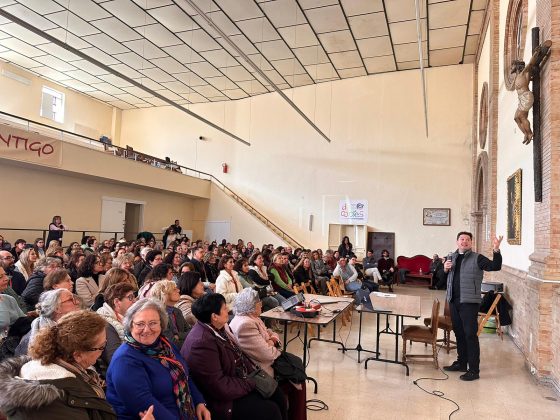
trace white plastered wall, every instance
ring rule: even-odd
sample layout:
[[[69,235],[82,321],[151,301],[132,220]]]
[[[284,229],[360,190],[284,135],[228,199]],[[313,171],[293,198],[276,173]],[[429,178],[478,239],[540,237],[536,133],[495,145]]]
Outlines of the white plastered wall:
[[[159,156],[169,156],[183,165],[212,173],[298,240],[311,247],[327,247],[328,223],[337,223],[337,202],[344,197],[369,200],[369,230],[396,232],[396,254],[410,255],[448,252],[454,245],[455,232],[469,228],[471,179],[472,65],[431,68],[426,72],[430,135],[425,139],[419,70],[342,80],[299,88],[286,92],[332,140],[329,145],[274,93],[243,100],[191,106],[192,110],[251,142],[251,147],[247,147],[209,128],[202,123],[170,107],[123,111],[122,140],[136,149]],[[451,207],[451,227],[422,226],[423,207]],[[241,237],[252,241],[258,221],[248,223],[239,220]],[[221,163],[229,163],[230,173],[221,175]],[[314,216],[313,231],[308,230],[309,214]],[[223,207],[220,211],[233,212],[233,202],[230,209]]]
[[[534,250],[534,224],[533,145],[522,145],[523,136],[513,119],[518,103],[518,97],[515,91],[510,91],[506,89],[503,77],[503,65],[504,39],[508,2],[503,0],[500,5],[500,44],[499,56],[500,60],[499,77],[498,147],[497,176],[497,213],[496,232],[507,236],[507,178],[520,168],[522,169],[522,220],[521,245],[509,245],[505,239],[502,247],[503,263],[508,266],[527,271],[530,264],[529,256]],[[528,63],[531,56],[531,28],[536,26],[536,10],[534,1],[528,1],[528,10],[527,35],[525,40],[524,61]],[[529,112],[529,119],[532,125],[532,112]]]

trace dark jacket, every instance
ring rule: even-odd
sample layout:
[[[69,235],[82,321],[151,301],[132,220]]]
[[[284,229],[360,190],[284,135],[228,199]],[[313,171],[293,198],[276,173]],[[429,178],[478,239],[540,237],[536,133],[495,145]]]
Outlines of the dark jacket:
[[[43,283],[46,276],[43,272],[34,272],[28,280],[27,285],[24,291],[23,290],[22,296],[26,304],[29,311],[35,310],[35,307],[39,300],[40,295],[44,290]]]
[[[351,258],[355,256],[355,255],[352,249],[352,245],[350,244],[348,250],[345,245],[343,243],[339,245],[338,250],[340,257]]]
[[[0,411],[6,414],[9,420],[23,419],[28,420],[113,420],[117,418],[112,408],[105,399],[99,397],[87,383],[78,378],[66,378],[47,380],[24,380],[16,377],[20,374],[21,366],[31,359],[25,356],[6,360],[0,364]]]
[[[188,336],[181,350],[181,354],[185,357],[190,368],[193,378],[207,399],[208,408],[211,412],[213,420],[231,419],[232,413],[233,401],[247,395],[254,389],[255,385],[252,379],[244,379],[238,374],[235,363],[236,355],[234,349],[227,341],[220,337],[208,326],[197,321]]]
[[[376,268],[378,265],[377,261],[376,261],[374,256],[370,257],[367,257],[367,256],[362,260],[364,270],[366,270],[372,268]]]
[[[182,346],[191,328],[189,324],[186,321],[181,310],[179,308],[173,307],[172,310],[172,314],[169,318],[173,317],[175,323],[177,327],[178,333],[178,340],[174,336],[172,326],[172,321],[170,318],[167,327],[162,333],[167,338],[175,345],[179,348]]]
[[[314,274],[311,268],[308,270],[304,269],[303,265],[301,265],[295,270],[294,271],[294,281],[298,284],[306,283],[311,282],[314,286],[315,278]]]
[[[26,287],[27,283],[24,276],[12,266],[7,270],[5,270],[7,275],[12,276],[11,281],[11,286],[14,291],[19,295],[21,295]]]
[[[203,262],[199,261],[195,258],[192,258],[190,262],[192,263],[194,267],[196,272],[198,272],[201,276],[201,282],[205,282],[210,280],[207,280],[207,276]]]
[[[150,405],[154,405],[154,417],[158,420],[175,420],[179,418],[179,411],[176,403],[170,371],[158,360],[148,356],[124,342],[114,354],[107,372],[107,399],[118,414],[119,420],[135,420],[139,419],[138,413],[147,410]],[[173,348],[174,355],[182,364],[188,377],[189,388],[194,406],[204,402],[204,398],[193,381],[190,374],[185,361],[180,355],[177,349]]]
[[[151,265],[147,263],[146,263],[137,277],[138,285],[140,287],[143,285],[147,276],[151,271],[153,269]]]

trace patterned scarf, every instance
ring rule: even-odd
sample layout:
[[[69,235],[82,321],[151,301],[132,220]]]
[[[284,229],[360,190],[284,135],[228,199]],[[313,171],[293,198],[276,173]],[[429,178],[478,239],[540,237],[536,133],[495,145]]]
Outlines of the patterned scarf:
[[[197,418],[188,383],[188,378],[184,368],[181,362],[177,360],[170,343],[165,337],[161,336],[151,345],[144,345],[135,340],[129,333],[125,333],[125,342],[132,347],[138,350],[151,358],[158,359],[163,366],[169,370],[172,381],[173,389],[176,399],[176,403],[179,409],[181,420],[196,420]]]
[[[105,399],[105,393],[104,391],[105,383],[96,372],[92,369],[85,369],[76,363],[70,363],[65,361],[61,359],[59,359],[54,363],[60,366],[74,374],[79,378],[91,386],[93,390],[99,398]]]

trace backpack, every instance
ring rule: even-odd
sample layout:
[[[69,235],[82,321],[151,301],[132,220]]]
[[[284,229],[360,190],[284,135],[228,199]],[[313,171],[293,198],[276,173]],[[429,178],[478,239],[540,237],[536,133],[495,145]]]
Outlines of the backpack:
[[[297,356],[291,353],[284,351],[282,351],[281,355],[275,360],[272,366],[274,370],[275,377],[278,381],[287,380],[297,383],[304,383],[307,377],[305,372],[305,368],[301,359]]]

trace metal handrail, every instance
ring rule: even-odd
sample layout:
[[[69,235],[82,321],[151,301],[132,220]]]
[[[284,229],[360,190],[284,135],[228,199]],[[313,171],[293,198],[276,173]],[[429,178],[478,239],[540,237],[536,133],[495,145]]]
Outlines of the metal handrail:
[[[124,236],[125,232],[123,231],[103,231],[91,229],[79,230],[75,230],[65,229],[64,232],[67,233],[81,233],[84,238],[87,233],[104,234],[111,234],[116,241],[118,236]],[[45,241],[48,235],[49,229],[43,229],[39,228],[35,229],[31,228],[16,228],[0,227],[0,231],[4,232],[5,231],[31,232],[41,232],[41,236]],[[128,232],[136,236],[139,232]],[[160,234],[153,234],[157,241],[157,237]]]
[[[107,144],[96,139],[52,126],[47,124],[32,120],[12,114],[6,112],[0,111],[0,115],[4,115],[13,118],[25,121],[27,124],[28,131],[31,131],[30,123],[58,131],[69,135],[76,136],[101,145],[106,150],[118,150],[121,154],[116,157],[126,156],[130,153],[135,154],[134,159],[139,156],[166,166],[161,169],[172,169],[177,168],[181,169],[181,175],[183,168],[186,172],[190,171],[198,174],[198,178],[201,178],[201,174],[205,176],[225,192],[227,190],[232,197],[237,201],[242,203],[251,209],[252,212],[268,227],[272,227],[277,230],[276,234],[280,233],[281,238],[289,241],[298,247],[304,248],[300,243],[264,215],[249,203],[233,191],[217,178],[214,175],[155,157],[135,150],[131,150],[114,145]],[[14,230],[26,230],[43,231],[42,229],[11,229]],[[101,233],[114,233],[112,232],[98,232]],[[78,233],[83,231],[74,231]]]

